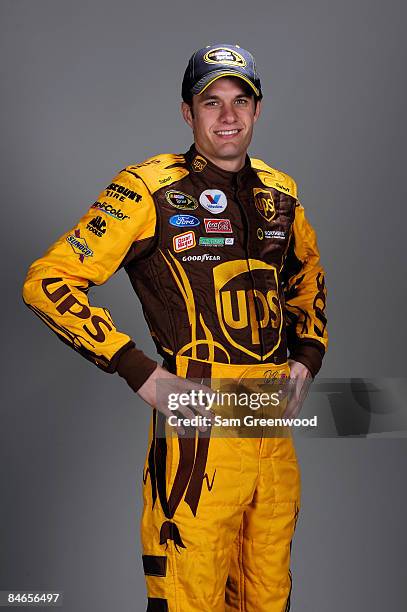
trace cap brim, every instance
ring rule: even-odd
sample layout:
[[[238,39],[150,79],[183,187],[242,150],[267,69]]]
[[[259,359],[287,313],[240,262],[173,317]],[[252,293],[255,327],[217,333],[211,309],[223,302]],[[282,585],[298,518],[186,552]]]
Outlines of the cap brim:
[[[223,71],[214,71],[206,75],[195,84],[191,91],[191,94],[198,95],[204,92],[212,83],[218,79],[226,76],[230,76],[239,78],[246,82],[253,90],[256,96],[260,97],[261,95],[259,90],[248,77],[241,73],[236,71],[230,70],[225,70]]]

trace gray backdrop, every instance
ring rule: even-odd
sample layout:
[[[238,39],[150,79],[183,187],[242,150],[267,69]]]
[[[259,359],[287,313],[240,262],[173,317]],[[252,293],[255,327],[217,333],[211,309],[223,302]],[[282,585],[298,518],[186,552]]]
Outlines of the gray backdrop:
[[[317,232],[328,284],[330,347],[320,377],[405,377],[405,216],[406,3],[394,0],[308,0],[209,3],[180,1],[173,5],[116,1],[1,0],[2,159],[3,247],[2,349],[3,399],[1,411],[0,589],[59,589],[64,591],[66,612],[99,611],[141,612],[146,609],[138,527],[141,497],[141,467],[146,450],[149,410],[116,375],[108,376],[62,344],[21,302],[21,288],[28,265],[79,218],[120,168],[160,152],[182,152],[190,146],[191,134],[179,115],[180,80],[191,52],[210,42],[235,42],[254,51],[264,83],[264,109],[250,152],[296,178],[302,201]],[[303,505],[293,548],[294,612],[379,611],[402,608],[406,602],[405,513],[406,440],[397,434],[393,439],[299,439],[298,447],[303,479]],[[110,308],[118,327],[128,332],[149,355],[156,354],[126,274],[121,272],[92,294],[93,302]]]

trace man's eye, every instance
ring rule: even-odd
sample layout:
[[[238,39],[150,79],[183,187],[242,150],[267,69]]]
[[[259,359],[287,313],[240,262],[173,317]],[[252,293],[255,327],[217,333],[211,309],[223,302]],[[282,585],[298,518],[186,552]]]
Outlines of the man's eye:
[[[206,106],[215,106],[217,103],[218,102],[214,100],[210,100],[206,102]]]
[[[237,102],[236,103],[240,105],[246,105],[248,103],[247,99],[239,99],[235,101]]]

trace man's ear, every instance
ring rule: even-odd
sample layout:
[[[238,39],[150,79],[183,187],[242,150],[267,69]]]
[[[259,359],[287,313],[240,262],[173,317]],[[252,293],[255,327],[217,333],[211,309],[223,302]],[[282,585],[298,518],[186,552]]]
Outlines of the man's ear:
[[[191,107],[190,105],[183,101],[182,100],[181,107],[181,112],[186,123],[192,128],[193,128],[193,119]]]
[[[259,117],[261,112],[261,108],[262,102],[263,101],[259,100],[257,102],[255,111],[254,116],[254,122],[256,122]]]

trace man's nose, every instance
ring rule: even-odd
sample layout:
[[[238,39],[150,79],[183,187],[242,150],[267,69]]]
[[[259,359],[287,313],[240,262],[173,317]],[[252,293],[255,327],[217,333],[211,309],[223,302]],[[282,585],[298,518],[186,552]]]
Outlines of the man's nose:
[[[222,109],[220,117],[221,120],[227,123],[232,123],[236,121],[236,114],[234,106],[231,104],[224,104],[222,108]]]

